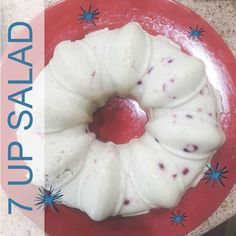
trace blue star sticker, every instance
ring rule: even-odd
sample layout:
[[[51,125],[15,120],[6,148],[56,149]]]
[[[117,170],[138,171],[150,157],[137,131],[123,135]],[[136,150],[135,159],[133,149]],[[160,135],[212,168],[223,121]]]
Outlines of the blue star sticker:
[[[97,19],[99,19],[98,16],[101,13],[98,10],[98,9],[93,10],[92,7],[92,6],[91,4],[88,10],[84,9],[86,8],[81,7],[82,12],[83,13],[79,15],[79,20],[82,24],[84,22],[88,24],[92,23],[95,27],[96,25],[94,20]]]
[[[188,31],[189,35],[188,37],[194,39],[194,40],[198,39],[202,41],[201,38],[202,35],[203,37],[205,30],[203,28],[199,28],[198,25],[194,28],[190,27],[189,26],[190,30]]]
[[[229,178],[225,175],[230,171],[228,171],[226,166],[222,168],[219,167],[219,163],[217,163],[215,168],[214,169],[211,165],[207,165],[208,169],[208,171],[206,172],[204,177],[203,180],[207,181],[205,182],[206,184],[210,182],[212,183],[212,186],[214,186],[216,182],[220,185],[224,187],[226,186],[224,184],[222,180],[223,179]]]
[[[174,212],[172,212],[172,216],[170,217],[171,219],[171,223],[176,225],[180,225],[184,227],[184,226],[183,222],[187,220],[186,219],[187,215],[185,213],[181,213],[179,210],[177,214]]]
[[[43,187],[38,187],[39,193],[36,198],[37,203],[34,205],[38,206],[38,210],[39,209],[43,207],[43,210],[47,210],[48,206],[49,207],[58,212],[60,212],[59,211],[56,206],[56,204],[60,204],[62,199],[63,195],[61,191],[62,190],[54,191],[52,185],[49,190],[48,190]]]

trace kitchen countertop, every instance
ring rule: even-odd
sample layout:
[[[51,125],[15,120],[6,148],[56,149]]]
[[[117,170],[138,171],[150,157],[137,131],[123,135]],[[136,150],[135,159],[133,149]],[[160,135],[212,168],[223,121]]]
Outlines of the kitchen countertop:
[[[176,0],[193,10],[205,19],[209,24],[213,26],[218,33],[222,36],[236,57],[236,0]],[[44,234],[19,211],[15,211],[12,221],[6,221],[6,204],[1,204],[1,228],[0,235],[9,236],[7,235],[14,236],[29,236],[27,235],[40,236]],[[236,185],[235,185],[226,199],[214,213],[213,215],[208,218],[205,222],[189,234],[187,236],[199,236],[236,214]],[[33,16],[38,13],[39,7],[35,4],[28,4],[33,2],[31,0],[22,0],[21,5],[17,7],[25,10],[23,11],[17,10],[17,14],[14,14],[15,5],[19,4],[19,0],[2,0],[1,19],[2,27],[2,32],[5,32],[8,23],[15,20],[28,20]],[[6,197],[2,190],[1,192],[0,197],[0,203],[6,202]],[[58,0],[47,0],[45,5],[47,6],[57,1]],[[3,41],[4,39],[4,33],[3,35]],[[3,42],[2,46],[4,46]]]

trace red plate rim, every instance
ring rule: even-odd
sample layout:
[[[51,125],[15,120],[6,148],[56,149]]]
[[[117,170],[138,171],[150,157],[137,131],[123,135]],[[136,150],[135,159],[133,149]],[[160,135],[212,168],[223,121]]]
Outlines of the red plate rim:
[[[180,204],[174,211],[176,212],[180,211],[186,213],[188,217],[184,227],[173,227],[170,222],[171,211],[153,212],[147,215],[135,217],[130,219],[113,219],[100,223],[93,222],[84,215],[81,217],[77,217],[77,221],[71,219],[77,214],[79,214],[77,210],[71,210],[66,207],[61,209],[62,213],[70,217],[70,221],[62,227],[71,228],[70,235],[75,235],[76,231],[81,232],[85,235],[126,235],[124,234],[133,235],[183,235],[192,230],[199,225],[213,213],[227,195],[235,182],[236,178],[236,174],[231,171],[229,174],[229,178],[225,188],[211,188],[202,182],[194,189],[189,190],[182,200]],[[101,21],[106,21],[109,27],[113,28],[117,25],[109,23],[108,19],[112,19],[112,23],[116,19],[121,25],[129,21],[130,14],[126,19],[124,14],[120,13],[125,9],[131,9],[132,14],[139,10],[143,12],[145,7],[149,10],[163,15],[168,18],[167,24],[170,22],[178,22],[182,27],[175,27],[171,29],[174,31],[167,34],[178,43],[188,52],[197,56],[199,52],[193,51],[191,47],[197,47],[196,45],[202,45],[204,50],[215,53],[214,58],[219,59],[217,67],[223,64],[226,66],[224,79],[228,80],[232,90],[235,91],[235,81],[232,81],[233,76],[236,72],[236,63],[232,54],[222,39],[211,26],[198,15],[184,6],[174,1],[163,0],[153,1],[137,1],[133,0],[129,1],[122,1],[122,5],[114,2],[116,1],[101,1],[92,1],[92,5],[101,12],[100,20],[96,22],[98,29],[106,27]],[[236,149],[232,148],[232,144],[236,143],[236,136],[226,128],[230,118],[231,128],[232,131],[232,121],[235,119],[227,114],[222,115],[221,119],[224,123],[224,127],[227,137],[227,142],[221,149],[214,158],[214,164],[224,155],[226,149],[231,151],[226,152],[233,157],[236,152]],[[190,48],[186,46],[180,41],[182,38],[175,37],[176,30],[186,30],[190,27],[196,27],[197,25],[205,29],[205,33],[202,39],[190,44]],[[61,9],[76,8],[79,10],[79,6],[89,6],[82,1],[66,1],[48,8],[46,12],[46,24],[52,20],[50,14],[57,14]],[[227,91],[223,91],[225,96],[223,100],[225,106],[229,106],[231,111],[235,110],[235,95],[231,94]],[[46,228],[52,235],[59,232],[52,229],[53,224],[48,222],[53,218],[52,214],[47,214]],[[227,158],[222,165],[231,165],[232,171],[236,164],[233,159]],[[152,34],[157,30],[147,26],[147,22],[138,22]],[[96,29],[82,25],[81,30],[83,31],[82,36],[88,32]],[[207,194],[207,198],[203,201],[199,203],[195,201],[201,199],[201,195]],[[81,36],[70,34],[69,39],[81,38]],[[146,227],[137,227],[141,222],[145,222]],[[63,223],[54,216],[54,223]],[[112,14],[105,7],[109,4]],[[132,230],[126,230],[124,226],[132,227]],[[117,10],[112,8],[112,4],[116,4]],[[114,232],[113,228],[117,228]],[[47,14],[49,18],[47,21]],[[169,9],[167,13],[166,9]],[[189,211],[191,206],[191,212]]]

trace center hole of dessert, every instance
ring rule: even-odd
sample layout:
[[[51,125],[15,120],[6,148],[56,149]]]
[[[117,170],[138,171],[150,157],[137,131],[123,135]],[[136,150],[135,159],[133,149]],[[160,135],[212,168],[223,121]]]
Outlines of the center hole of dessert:
[[[93,120],[91,124],[90,122],[89,129],[90,131],[95,133],[97,139],[101,141],[106,142],[110,141],[116,144],[124,144],[135,138],[139,138],[144,134],[145,130],[145,125],[148,120],[148,116],[146,112],[140,107],[138,102],[130,98],[112,97],[114,98],[109,99],[104,106],[99,108],[95,111],[93,115]]]

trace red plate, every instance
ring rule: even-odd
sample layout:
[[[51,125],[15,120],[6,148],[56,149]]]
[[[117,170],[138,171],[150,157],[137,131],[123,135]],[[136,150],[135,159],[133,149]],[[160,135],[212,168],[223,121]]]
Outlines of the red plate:
[[[221,118],[224,131],[226,135],[226,142],[222,148],[218,151],[213,160],[213,167],[219,162],[221,168],[226,166],[228,171],[227,175],[228,179],[222,179],[226,187],[216,184],[213,188],[210,183],[206,184],[202,180],[196,188],[191,189],[185,194],[180,203],[175,209],[169,210],[154,210],[148,214],[129,218],[115,217],[102,222],[94,222],[85,214],[78,210],[69,208],[65,206],[59,206],[60,213],[56,213],[50,210],[46,211],[46,231],[49,235],[62,236],[66,235],[73,236],[81,235],[86,236],[121,236],[125,235],[134,236],[160,236],[164,235],[173,236],[184,235],[198,226],[213,213],[228,194],[236,180],[236,162],[235,158],[236,154],[236,120],[235,116],[236,110],[236,90],[235,86],[236,74],[236,61],[227,46],[218,34],[201,18],[192,11],[173,1],[169,0],[124,0],[120,1],[108,0],[92,0],[92,9],[98,8],[99,13],[99,19],[95,19],[96,27],[91,23],[81,22],[78,21],[79,16],[82,12],[81,8],[88,10],[90,5],[86,0],[68,0],[60,3],[47,9],[45,14],[46,26],[45,38],[46,40],[46,64],[52,56],[54,48],[60,41],[68,39],[74,40],[79,39],[89,32],[108,27],[112,29],[117,27],[121,27],[128,22],[135,21],[139,22],[145,30],[154,35],[163,34],[168,36],[182,46],[183,50],[202,59],[205,62],[208,76],[213,84],[221,93],[224,109]],[[183,226],[180,224],[175,225],[170,222],[173,213],[187,214]]]
[[[61,236],[68,235],[73,236],[77,235],[90,236],[121,236],[125,235],[134,236],[142,236],[146,235],[150,236],[165,235],[171,236],[184,235],[198,226],[211,215],[225,198],[236,181],[236,162],[235,158],[236,150],[236,120],[235,116],[236,110],[236,90],[235,86],[236,62],[233,56],[227,46],[218,34],[200,17],[190,10],[179,4],[173,1],[165,0],[124,0],[120,1],[102,0],[96,0],[92,1],[92,8],[97,9],[100,13],[98,21],[95,18],[96,27],[92,24],[88,24],[85,22],[80,23],[77,19],[82,12],[80,6],[88,11],[90,5],[87,1],[77,0],[73,0],[60,3],[46,10],[46,63],[51,58],[54,48],[58,42],[67,39],[73,40],[82,38],[86,33],[107,27],[112,29],[123,25],[131,21],[136,21],[140,23],[144,29],[153,34],[164,34],[171,38],[183,47],[185,51],[200,58],[206,63],[207,73],[211,81],[218,90],[220,90],[223,101],[224,111],[221,117],[224,131],[227,137],[226,142],[222,148],[218,151],[213,160],[213,167],[218,161],[221,167],[227,166],[228,174],[227,172],[228,179],[223,179],[225,187],[217,184],[213,188],[210,183],[206,184],[202,180],[196,188],[190,189],[184,196],[181,202],[176,209],[168,210],[154,210],[150,213],[145,215],[135,217],[127,218],[116,217],[102,222],[95,222],[88,218],[87,214],[82,213],[78,210],[62,206],[58,215],[49,210],[46,215],[46,230],[50,235]],[[183,222],[184,226],[171,224],[172,211],[176,213],[186,213],[187,219]],[[200,32],[201,27],[205,32]],[[191,27],[196,32],[191,31]]]

